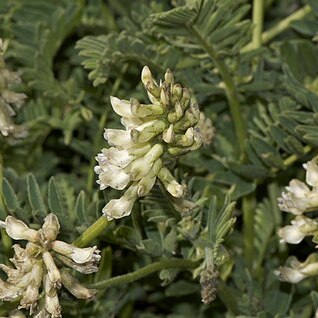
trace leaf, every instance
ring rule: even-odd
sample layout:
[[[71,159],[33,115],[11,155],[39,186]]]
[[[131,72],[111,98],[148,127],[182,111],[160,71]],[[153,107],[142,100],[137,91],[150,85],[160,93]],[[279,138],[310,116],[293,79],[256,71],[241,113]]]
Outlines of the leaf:
[[[13,212],[21,207],[19,200],[17,196],[9,182],[6,178],[3,178],[3,193],[6,206],[9,211],[9,212]]]
[[[126,62],[136,62],[142,65],[147,65],[154,70],[163,70],[165,66],[160,63],[156,63],[159,57],[157,52],[150,46],[144,42],[143,37],[129,35],[126,31],[119,34],[115,33],[111,33],[105,36],[87,36],[77,42],[76,47],[80,51],[79,55],[84,57],[83,64],[84,68],[90,70],[89,79],[93,81],[93,85],[96,86],[105,83],[111,74],[114,68],[118,69],[118,65],[122,65]]]
[[[72,226],[68,212],[66,203],[61,192],[61,188],[59,188],[54,177],[51,177],[49,181],[48,188],[48,203],[50,210],[58,216],[61,226],[65,228],[66,229],[70,229],[73,227]]]
[[[27,177],[27,190],[29,202],[35,214],[39,214],[42,219],[47,215],[47,208],[42,197],[42,195],[38,184],[33,174],[31,172]]]
[[[216,265],[222,265],[223,260],[219,258],[219,250],[220,246],[226,237],[233,228],[236,218],[232,216],[233,211],[235,206],[235,202],[230,202],[229,196],[231,196],[229,192],[221,208],[219,208],[217,204],[217,199],[215,195],[212,199],[209,208],[207,212],[207,221],[208,241],[211,246],[215,260]],[[221,264],[216,264],[219,262]]]
[[[80,221],[79,223],[85,223],[87,222],[88,206],[87,208],[86,196],[85,192],[82,190],[77,197],[76,201],[75,206],[76,219]]]

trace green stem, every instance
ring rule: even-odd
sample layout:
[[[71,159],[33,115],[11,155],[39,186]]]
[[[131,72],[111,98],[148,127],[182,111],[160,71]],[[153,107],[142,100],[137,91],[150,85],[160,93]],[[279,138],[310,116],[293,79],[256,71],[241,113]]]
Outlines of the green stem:
[[[264,0],[254,0],[253,3],[253,24],[254,26],[252,40],[253,49],[256,49],[262,46],[262,33],[263,29],[264,9]]]
[[[193,25],[190,30],[198,40],[204,48],[209,55],[212,61],[217,68],[223,81],[225,85],[225,90],[227,98],[229,103],[230,111],[232,118],[240,151],[241,159],[245,158],[244,157],[245,151],[246,129],[242,115],[242,112],[240,108],[239,99],[234,80],[227,67],[224,63],[219,57],[213,46],[206,42],[204,38],[201,35],[198,29]]]
[[[243,230],[244,250],[244,254],[246,263],[249,269],[252,269],[254,253],[254,244],[253,246],[254,238],[254,215],[256,204],[255,193],[252,193],[242,198],[243,223]]]
[[[294,21],[299,20],[303,18],[309,14],[312,10],[310,6],[306,5],[281,21],[267,31],[263,32],[261,36],[261,44],[265,44],[269,42],[278,35],[285,31],[285,30],[289,28],[290,24]],[[242,53],[250,51],[255,48],[254,47],[253,43],[249,43],[244,47],[241,50]]]
[[[102,281],[93,284],[89,286],[90,288],[103,289],[122,284],[126,284],[140,279],[160,270],[173,268],[188,269],[195,268],[199,263],[188,260],[178,259],[166,259],[148,265],[133,272],[123,275],[118,276]]]
[[[78,247],[84,247],[86,246],[93,240],[108,226],[109,222],[105,216],[102,216],[97,220],[89,227],[84,231],[82,235],[73,242],[74,245]]]

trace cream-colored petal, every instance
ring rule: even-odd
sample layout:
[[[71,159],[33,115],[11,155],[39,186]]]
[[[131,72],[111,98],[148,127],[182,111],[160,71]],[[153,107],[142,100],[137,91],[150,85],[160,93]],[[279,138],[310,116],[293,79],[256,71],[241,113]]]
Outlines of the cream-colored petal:
[[[119,115],[123,117],[134,117],[134,116],[131,111],[131,105],[130,101],[121,100],[116,97],[112,96],[111,95],[110,99],[113,110]]]
[[[41,238],[39,232],[29,228],[25,223],[20,220],[17,219],[12,216],[7,216],[6,221],[5,219],[6,227],[6,231],[8,235],[12,238],[16,240],[27,240],[32,242],[36,242],[40,241]]]

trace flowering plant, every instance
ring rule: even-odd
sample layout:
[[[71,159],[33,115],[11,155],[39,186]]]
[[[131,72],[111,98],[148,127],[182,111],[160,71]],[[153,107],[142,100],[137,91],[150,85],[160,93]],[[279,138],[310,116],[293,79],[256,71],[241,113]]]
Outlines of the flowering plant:
[[[318,264],[316,249],[318,242],[318,142],[318,65],[317,60],[318,8],[315,0],[140,0],[136,1],[20,0],[0,1],[0,317],[121,317],[125,318],[296,317],[306,318],[318,316],[317,288]]]

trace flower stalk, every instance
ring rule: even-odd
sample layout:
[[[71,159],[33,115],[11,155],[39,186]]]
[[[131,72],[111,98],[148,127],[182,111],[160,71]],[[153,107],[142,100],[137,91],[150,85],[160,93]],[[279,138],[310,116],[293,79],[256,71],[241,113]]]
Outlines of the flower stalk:
[[[101,289],[107,289],[107,288],[124,284],[130,283],[152,274],[153,273],[165,269],[177,268],[180,269],[192,269],[198,266],[198,262],[188,260],[180,259],[165,259],[148,265],[133,272],[115,277],[102,281],[93,284],[89,286],[90,288]]]

